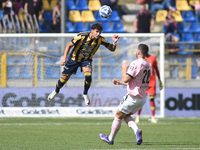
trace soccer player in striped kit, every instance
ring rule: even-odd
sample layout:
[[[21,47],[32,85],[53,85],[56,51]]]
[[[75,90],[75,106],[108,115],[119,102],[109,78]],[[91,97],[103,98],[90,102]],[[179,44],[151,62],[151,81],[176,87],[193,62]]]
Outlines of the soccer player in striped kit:
[[[147,92],[150,98],[151,114],[152,115],[151,119],[151,123],[157,123],[157,120],[155,118],[155,105],[154,98],[156,94],[156,74],[159,80],[160,88],[161,91],[163,87],[161,80],[160,79],[160,74],[158,69],[156,57],[152,55],[150,55],[148,54],[145,58],[149,63],[151,65],[152,71],[150,78],[150,80],[149,89],[145,92]],[[141,112],[142,109],[138,110],[135,122],[138,123],[139,123],[139,119]]]
[[[137,145],[141,145],[142,141],[142,130],[138,128],[132,116],[131,115],[135,113],[140,109],[142,108],[146,101],[146,97],[147,95],[146,91],[149,87],[150,78],[151,74],[151,67],[150,65],[145,58],[145,57],[148,53],[148,46],[144,44],[139,44],[136,53],[137,60],[131,62],[129,66],[126,62],[122,64],[123,77],[123,81],[119,81],[118,79],[114,79],[112,83],[119,85],[127,85],[127,93],[123,98],[119,105],[115,115],[115,117],[112,124],[111,131],[110,135],[106,135],[101,133],[99,135],[101,140],[105,141],[106,142],[110,145],[114,145],[114,139],[121,126],[122,118],[126,122],[129,127],[132,128],[136,136],[136,143]]]
[[[100,23],[96,23],[92,25],[92,27],[91,32],[81,32],[69,42],[70,43],[66,46],[63,58],[61,62],[61,66],[65,65],[64,69],[63,69],[61,78],[57,81],[56,87],[54,91],[47,97],[48,101],[51,101],[58,94],[60,90],[69,79],[72,74],[76,74],[76,72],[79,67],[81,68],[81,73],[82,71],[84,72],[85,80],[84,84],[83,97],[87,106],[90,104],[90,100],[88,94],[87,94],[91,84],[92,80],[92,60],[93,56],[98,49],[100,45],[104,46],[109,50],[113,52],[115,51],[116,47],[116,42],[118,41],[119,37],[118,35],[113,35],[113,39],[112,37],[113,42],[112,44],[105,40],[101,35],[102,29],[103,31],[103,27]],[[67,56],[71,48],[72,48],[72,50],[69,56],[67,60]]]

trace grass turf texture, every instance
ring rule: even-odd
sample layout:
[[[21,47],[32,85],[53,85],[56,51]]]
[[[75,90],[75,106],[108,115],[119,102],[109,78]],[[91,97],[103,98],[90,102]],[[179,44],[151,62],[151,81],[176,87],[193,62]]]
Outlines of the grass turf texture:
[[[0,118],[0,138],[1,136],[0,145],[0,150],[56,150],[71,149],[69,150],[83,149],[87,150],[92,149],[108,149],[154,149],[161,150],[168,149],[200,149],[200,118],[169,118],[159,119],[158,124],[151,124],[148,120],[148,118],[141,118],[140,122],[138,125],[143,131],[143,141],[142,145],[136,145],[134,132],[128,127],[124,121],[123,122],[120,130],[117,135],[115,139],[114,145],[110,145],[100,140],[99,133],[109,134],[113,118]]]

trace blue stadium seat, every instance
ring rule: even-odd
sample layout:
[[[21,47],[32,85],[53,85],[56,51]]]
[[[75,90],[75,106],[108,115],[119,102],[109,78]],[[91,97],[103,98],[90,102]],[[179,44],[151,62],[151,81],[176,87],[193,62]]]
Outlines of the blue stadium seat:
[[[116,33],[126,33],[126,31],[124,30],[122,22],[118,21],[120,22],[113,22],[113,32]]]
[[[73,33],[74,32],[74,28],[72,22],[68,21],[67,20],[66,27],[66,33]]]
[[[74,0],[66,0],[67,10],[77,10],[76,6],[75,5]]]
[[[12,59],[7,57],[7,64],[12,64]]]
[[[192,65],[192,78],[196,78],[198,75],[198,69],[197,65]]]
[[[19,78],[19,76],[16,70],[13,66],[7,66],[7,78],[10,79],[15,78]]]
[[[1,9],[0,12],[0,22],[2,19],[3,11]]]
[[[85,26],[83,22],[75,22],[74,24],[74,28],[75,32],[82,32],[86,31],[86,30]]]
[[[95,25],[95,22],[88,22],[87,25],[86,31],[87,29],[87,31],[91,31],[91,28],[94,23]]]
[[[110,66],[101,66],[101,77],[102,79],[111,78],[110,73],[111,75],[111,70]]]
[[[189,31],[192,32],[200,32],[200,30],[199,23],[195,21],[196,22],[190,22],[189,25]]]
[[[55,66],[46,66],[45,69],[44,78],[47,79],[56,79],[60,78],[60,76],[58,73],[57,75],[56,68]]]
[[[180,64],[179,67],[186,67],[186,63],[186,58],[179,58],[178,62],[179,60],[179,63],[185,63],[185,64]]]
[[[182,17],[184,21],[196,21],[196,19],[192,11],[183,11],[182,13]]]
[[[183,33],[182,36],[181,41],[186,42],[193,42],[194,41],[193,36],[191,33]]]
[[[178,51],[178,54],[181,55],[193,55],[195,53],[193,52],[187,52],[185,51],[186,49],[184,45],[183,44],[179,44],[179,47],[180,51]],[[191,49],[192,48],[192,44],[189,44],[188,47],[188,49]]]
[[[99,15],[99,11],[94,11],[94,17],[97,22],[109,21],[109,19],[108,18],[104,18]]]
[[[30,71],[28,67],[20,67],[19,74],[19,78],[28,79],[32,78],[33,77],[30,73]]]
[[[177,24],[177,28],[178,32],[183,33],[185,33],[190,32],[187,27],[187,26],[186,22],[178,22]]]
[[[49,33],[49,31],[45,22],[38,22],[39,28],[39,32],[42,33]]]
[[[47,49],[50,50],[58,50],[58,48],[56,44],[51,44],[49,45],[48,45]]]
[[[53,16],[53,12],[51,11],[44,11],[43,17],[45,21],[53,21],[52,14]]]
[[[153,7],[154,3],[154,1],[151,1],[151,8],[150,9],[151,11],[155,11],[155,8]]]
[[[113,74],[112,78],[114,78],[121,79],[122,77],[122,72],[121,65],[119,65],[115,67],[112,67],[112,76]]]
[[[76,0],[76,6],[77,10],[81,11],[84,10],[89,10],[88,5],[86,0]]]
[[[200,41],[200,33],[196,33],[194,36],[194,41]]]
[[[51,63],[52,63],[51,59],[47,57],[43,59],[44,63],[48,63],[46,64]]]
[[[120,21],[120,18],[117,11],[113,10],[112,13],[113,14],[109,17],[109,21]]]
[[[101,22],[102,26],[103,26],[103,30],[102,33],[112,33],[113,31],[111,27],[109,22]]]

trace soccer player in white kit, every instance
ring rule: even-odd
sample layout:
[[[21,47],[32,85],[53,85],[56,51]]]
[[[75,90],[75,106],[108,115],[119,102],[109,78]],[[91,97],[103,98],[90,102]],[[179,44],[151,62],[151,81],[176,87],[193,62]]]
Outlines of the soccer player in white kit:
[[[128,93],[125,95],[120,103],[116,112],[115,117],[112,124],[111,131],[110,135],[106,135],[101,133],[99,135],[101,139],[102,140],[106,142],[110,145],[114,145],[114,139],[121,126],[122,119],[124,119],[128,126],[133,129],[134,132],[136,136],[136,143],[137,145],[141,145],[142,141],[142,130],[138,128],[132,116],[131,118],[131,115],[135,113],[140,109],[142,108],[146,101],[146,97],[147,95],[146,91],[149,87],[150,78],[151,74],[151,68],[150,64],[146,61],[145,57],[148,53],[148,46],[144,44],[139,44],[136,53],[137,60],[131,62],[129,66],[126,62],[122,64],[123,76],[123,81],[119,81],[118,79],[114,79],[112,83],[119,85],[127,85],[127,89]]]

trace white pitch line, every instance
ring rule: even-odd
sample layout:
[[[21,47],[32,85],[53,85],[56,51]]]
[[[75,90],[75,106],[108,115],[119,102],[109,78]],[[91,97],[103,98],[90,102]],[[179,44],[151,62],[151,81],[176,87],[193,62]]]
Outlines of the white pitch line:
[[[87,125],[85,126],[90,125],[111,125],[112,123],[112,122],[96,123],[87,123],[71,122],[67,123],[67,122],[65,123],[0,123],[0,126],[9,126],[14,125],[12,126],[23,125],[21,126],[26,125]],[[138,125],[155,125],[153,126],[158,125],[171,125],[178,124],[180,123],[159,123],[155,124],[149,123],[141,123]],[[182,122],[181,124],[200,124],[200,122]],[[122,123],[122,125],[127,125],[124,123]]]

